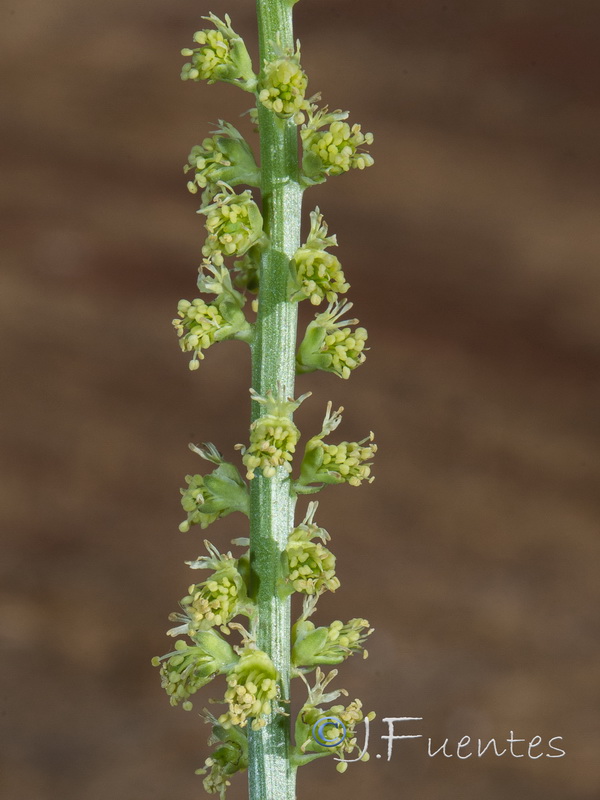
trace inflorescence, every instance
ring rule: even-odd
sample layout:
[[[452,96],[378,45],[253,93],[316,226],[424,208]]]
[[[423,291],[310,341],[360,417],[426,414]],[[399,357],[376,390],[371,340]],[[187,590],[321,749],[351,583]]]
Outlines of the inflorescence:
[[[282,679],[268,654],[257,648],[256,639],[235,620],[245,616],[253,626],[257,608],[253,599],[248,539],[233,540],[244,549],[239,555],[221,553],[207,541],[208,555],[186,563],[191,569],[207,571],[205,579],[191,583],[170,621],[177,623],[168,633],[177,638],[172,651],[154,659],[170,702],[189,710],[196,691],[222,674],[225,680],[221,701],[227,708],[219,717],[205,710],[203,715],[213,731],[209,743],[216,746],[198,773],[204,776],[205,790],[223,799],[232,775],[248,767],[248,732],[262,730],[274,716],[289,713],[282,704]],[[196,371],[210,346],[228,339],[253,343],[257,322],[246,317],[247,292],[259,289],[261,257],[270,244],[253,191],[264,183],[251,146],[233,125],[220,120],[212,134],[191,148],[184,170],[189,191],[199,197],[206,234],[197,284],[200,297],[179,300],[174,325],[182,352],[191,354],[190,369]],[[179,530],[203,529],[235,511],[250,515],[248,481],[288,480],[292,496],[319,492],[327,484],[347,483],[354,487],[372,481],[373,433],[361,441],[324,442],[340,423],[342,408],[334,413],[329,403],[321,432],[308,440],[294,478],[295,458],[301,433],[292,416],[307,394],[293,400],[277,388],[263,396],[251,389],[255,412],[247,444],[238,445],[246,477],[211,444],[189,447],[213,466],[211,472],[187,474],[180,502],[186,516]],[[291,673],[305,681],[309,694],[297,717],[291,759],[294,767],[325,755],[338,755],[340,772],[348,766],[343,757],[357,750],[356,725],[365,719],[360,701],[331,705],[345,690],[324,691],[337,672],[325,676],[320,666],[338,664],[359,651],[366,657],[364,642],[372,631],[367,620],[359,618],[317,626],[310,619],[322,594],[339,589],[335,557],[329,548],[329,534],[314,522],[317,504],[312,502],[303,521],[291,530],[284,551],[279,554],[283,572],[281,595],[303,595],[303,611],[292,630]],[[303,153],[295,178],[302,190],[353,169],[364,169],[374,162],[367,150],[374,136],[347,122],[348,113],[317,106],[319,96],[307,97],[308,78],[301,64],[300,48],[285,50],[273,42],[275,55],[255,72],[245,42],[232,28],[230,17],[204,16],[210,26],[194,33],[194,46],[181,51],[188,60],[180,73],[183,80],[231,83],[255,96],[251,118],[259,124],[266,114],[274,115],[280,124],[297,126]],[[328,303],[309,323],[295,358],[298,374],[321,370],[345,379],[365,361],[367,330],[346,316],[353,304],[338,299],[350,290],[339,258],[329,251],[338,244],[335,235],[331,235],[318,207],[310,215],[310,232],[288,263],[287,302]],[[322,746],[311,734],[313,724],[323,715],[336,716],[345,725],[345,737],[333,747]],[[324,728],[323,736],[335,739],[337,730]],[[305,675],[315,670],[316,681],[310,686]],[[228,639],[241,634],[237,645]]]

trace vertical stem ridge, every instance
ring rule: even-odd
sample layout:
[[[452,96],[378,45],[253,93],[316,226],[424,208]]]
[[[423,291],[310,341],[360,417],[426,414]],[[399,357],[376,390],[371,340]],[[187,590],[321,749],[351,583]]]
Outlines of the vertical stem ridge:
[[[294,389],[297,321],[297,304],[288,301],[289,262],[300,244],[300,221],[302,191],[298,181],[298,137],[295,122],[281,119],[258,103],[260,139],[263,213],[264,225],[269,241],[261,262],[258,316],[252,350],[252,386],[261,396],[269,391],[293,397]],[[290,598],[281,599],[279,590],[282,578],[282,554],[293,526],[295,499],[291,496],[289,474],[280,468],[277,475],[269,479],[257,474],[250,486],[250,544],[252,572],[252,593],[257,606],[253,629],[259,647],[270,655],[281,677],[281,700],[289,700],[290,660]],[[295,800],[295,770],[289,763],[290,735],[290,718],[275,714],[260,731],[249,730],[249,800]],[[287,0],[257,0],[261,69],[265,60],[275,57],[275,42],[285,48],[293,47],[292,10]],[[253,419],[263,412],[254,402]]]

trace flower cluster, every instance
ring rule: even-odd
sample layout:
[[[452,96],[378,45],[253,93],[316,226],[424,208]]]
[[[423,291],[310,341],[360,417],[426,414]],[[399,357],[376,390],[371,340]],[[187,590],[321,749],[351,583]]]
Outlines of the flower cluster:
[[[248,448],[238,444],[243,454],[243,462],[247,469],[246,477],[250,480],[254,479],[256,470],[261,470],[264,477],[270,478],[275,475],[278,467],[284,468],[287,472],[291,472],[291,463],[300,434],[290,415],[300,404],[306,395],[297,400],[276,398],[270,393],[263,398],[251,389],[251,398],[265,407],[265,414],[254,421],[250,427],[250,443]]]
[[[326,311],[316,316],[314,321],[310,323],[297,354],[297,372],[308,372],[318,369],[331,372],[344,379],[349,378],[351,371],[364,362],[366,357],[364,350],[368,334],[365,328],[359,326],[353,330],[350,326],[358,323],[357,319],[348,319],[340,321],[340,317],[352,308],[352,303],[330,304]]]
[[[192,524],[199,524],[203,530],[216,520],[236,511],[249,514],[247,485],[241,477],[237,468],[224,460],[214,445],[208,444],[201,448],[190,444],[191,449],[206,460],[218,466],[211,474],[204,476],[198,474],[185,476],[187,487],[181,490],[181,502],[183,510],[187,512],[187,519],[178,526],[181,532],[188,532]]]
[[[218,266],[222,265],[224,256],[243,255],[263,237],[261,213],[252,199],[251,191],[247,190],[238,195],[226,184],[220,183],[222,191],[215,195],[211,204],[200,209],[199,213],[207,215],[205,225],[208,232],[208,237],[202,249],[203,255]]]
[[[233,83],[248,91],[254,91],[256,84],[256,77],[253,72],[250,57],[243,41],[232,28],[229,16],[225,16],[224,22],[213,14],[203,18],[214,24],[214,29],[201,30],[195,33],[193,39],[200,46],[196,48],[186,48],[181,51],[182,55],[191,58],[190,62],[184,64],[181,74],[182,80],[207,80],[210,84],[218,80]]]
[[[336,755],[341,759],[353,753],[358,746],[355,730],[357,725],[365,719],[371,720],[375,718],[375,713],[371,712],[365,715],[362,710],[362,703],[358,698],[346,705],[338,704],[325,708],[324,704],[330,703],[342,695],[347,695],[346,691],[342,689],[331,692],[324,692],[327,686],[337,674],[336,670],[331,671],[326,677],[318,666],[316,674],[316,682],[314,687],[308,687],[308,699],[297,716],[295,728],[296,743],[291,760],[298,765],[307,763],[324,755]],[[346,732],[340,740],[340,726],[333,720],[319,726],[315,737],[314,732],[314,725],[325,717],[336,718],[343,723]],[[341,760],[335,769],[343,773],[347,768],[347,762]],[[361,760],[368,760],[368,753]]]
[[[373,442],[374,435],[371,431],[370,435],[359,442],[342,442],[336,445],[321,443],[323,455],[321,467],[319,471],[324,476],[339,476],[339,482],[346,482],[353,486],[360,486],[363,481],[372,482],[371,471],[371,461],[377,449],[376,445],[367,443]]]
[[[321,433],[307,442],[301,468],[300,478],[294,486],[298,493],[309,493],[313,491],[310,485],[317,484],[334,484],[347,483],[353,486],[360,486],[363,481],[373,482],[374,478],[371,474],[372,460],[377,450],[377,446],[372,444],[374,436],[372,432],[364,439],[358,442],[342,442],[336,445],[323,442],[323,438],[336,429],[341,421],[342,408],[335,412],[331,412],[332,405],[329,401]]]
[[[231,330],[215,305],[206,303],[203,299],[198,298],[191,301],[183,299],[179,301],[177,308],[178,316],[172,323],[180,340],[180,347],[183,352],[191,352],[193,357],[189,364],[190,370],[198,369],[200,360],[205,357],[202,351],[208,349],[212,344],[225,338],[231,334]]]
[[[229,553],[222,555],[209,543],[205,542],[210,556],[200,558],[193,562],[187,562],[192,569],[213,569],[212,574],[204,581],[190,586],[187,594],[180,603],[183,614],[175,613],[170,616],[170,620],[180,622],[179,626],[168,632],[172,635],[186,634],[193,638],[197,631],[205,631],[218,626],[223,633],[230,633],[227,623],[237,615],[244,612],[247,599],[245,583],[238,568],[238,561]]]
[[[346,281],[339,259],[325,249],[337,245],[337,237],[327,235],[327,226],[317,207],[310,215],[311,227],[306,243],[297,250],[291,262],[290,293],[292,302],[309,298],[312,305],[319,305],[324,299],[334,303],[339,294],[347,292],[350,287]]]
[[[320,542],[327,542],[330,535],[322,528],[313,523],[313,519],[317,504],[310,504],[307,518],[289,534],[286,552],[288,567],[288,579],[294,591],[308,595],[317,595],[327,590],[334,592],[340,586],[340,582],[335,573],[336,557]],[[321,541],[313,541],[318,537]]]
[[[373,133],[362,133],[360,124],[350,126],[346,121],[349,112],[336,111],[331,113],[326,108],[316,111],[314,106],[310,111],[308,120],[300,132],[303,145],[303,171],[308,183],[322,182],[326,176],[339,175],[353,168],[364,169],[374,163],[371,155],[363,151],[363,147],[373,144]]]
[[[300,66],[300,53],[298,48],[295,54],[281,57],[269,62],[265,63],[263,76],[260,83],[258,98],[263,105],[280,116],[286,118],[293,117],[297,125],[305,120],[302,111],[308,109],[309,105],[305,97],[307,85],[307,76]]]
[[[216,191],[217,183],[222,182],[232,187],[241,184],[258,186],[260,182],[260,172],[251,149],[245,139],[233,125],[220,121],[219,126],[212,137],[205,138],[202,143],[193,147],[188,157],[188,162],[184,167],[184,174],[193,171],[193,176],[186,186],[192,194],[196,194],[199,188],[203,190],[202,203],[206,205]]]
[[[257,205],[253,202],[250,190],[237,194],[226,184],[220,183],[221,191],[215,195],[211,204],[200,209],[199,213],[206,215],[205,227],[209,233],[201,252],[217,266],[223,265],[224,256],[242,255],[263,238],[262,217]]]
[[[251,726],[253,730],[258,730],[266,725],[266,717],[272,712],[272,703],[278,696],[277,672],[271,660],[267,654],[257,649],[247,648],[241,655],[239,660],[227,677],[228,688],[225,693],[225,701],[229,703],[229,710],[219,717],[219,722],[225,729],[233,725],[246,727],[248,719],[252,720]]]
[[[183,709],[190,710],[193,704],[187,699],[200,688],[208,683],[216,674],[227,672],[235,664],[237,657],[231,646],[214,631],[206,631],[195,636],[195,644],[190,646],[183,640],[175,641],[175,651],[160,657],[155,657],[152,661],[154,666],[160,666],[161,684],[169,696],[171,705],[176,705],[183,701]]]
[[[348,657],[361,650],[365,659],[369,655],[363,647],[364,640],[373,632],[367,620],[359,618],[355,618],[346,623],[336,620],[327,627],[316,628],[314,624],[308,620],[301,619],[295,626],[292,656],[293,663],[299,667],[311,667],[322,664],[331,665],[339,664]]]
[[[206,760],[203,768],[196,770],[196,774],[205,775],[203,782],[205,790],[210,794],[219,794],[221,800],[225,798],[227,789],[231,782],[230,777],[237,772],[244,770],[248,767],[248,746],[247,737],[244,731],[237,727],[223,728],[212,714],[206,711],[204,715],[207,722],[212,725],[212,733],[208,741],[209,745],[217,744],[218,745],[212,753]]]

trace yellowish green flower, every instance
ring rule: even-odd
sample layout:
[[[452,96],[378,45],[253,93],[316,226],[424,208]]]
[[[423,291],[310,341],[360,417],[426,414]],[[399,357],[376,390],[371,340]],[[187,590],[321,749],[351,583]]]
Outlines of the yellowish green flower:
[[[364,351],[368,334],[364,327],[349,327],[358,323],[358,319],[348,319],[340,321],[341,317],[353,307],[351,303],[329,305],[325,312],[317,315],[314,321],[309,324],[304,338],[299,348],[297,356],[297,369],[299,373],[310,372],[318,369],[331,372],[345,379],[349,378],[351,371],[364,362],[366,356]]]
[[[308,184],[322,182],[328,175],[339,175],[353,168],[363,169],[373,164],[374,160],[363,148],[373,143],[373,133],[362,133],[361,125],[355,124],[351,126],[345,121],[349,114],[341,111],[329,112],[327,108],[317,110],[314,105],[309,113],[308,120],[300,131],[303,147],[303,174]]]
[[[205,138],[201,144],[193,147],[188,157],[188,162],[184,167],[184,174],[193,171],[192,179],[187,182],[188,190],[195,195],[199,189],[203,189],[202,204],[206,205],[217,190],[217,184],[222,181],[232,187],[241,184],[256,186],[260,185],[260,172],[251,149],[245,139],[235,127],[220,120],[219,126],[212,137]]]
[[[309,109],[309,104],[305,97],[307,85],[307,76],[300,66],[300,52],[299,47],[294,55],[285,55],[265,64],[259,87],[258,99],[267,108],[284,118],[293,117],[295,122],[299,125],[304,119],[303,110]]]
[[[291,532],[286,548],[286,553],[288,565],[288,579],[294,591],[308,595],[317,595],[327,590],[334,592],[340,586],[340,582],[335,573],[336,557],[322,544],[329,540],[329,533],[315,524],[313,520],[317,504],[309,504],[309,510],[307,516],[303,522]],[[321,538],[321,542],[313,540]]]
[[[185,300],[180,300],[177,307],[178,317],[173,320],[173,324],[180,340],[179,344],[183,352],[191,352],[193,357],[189,365],[190,370],[198,369],[200,360],[205,358],[203,351],[216,342],[227,338],[233,335],[233,330],[223,317],[216,305],[198,298],[191,301]]]
[[[242,451],[244,464],[247,468],[246,477],[250,480],[254,479],[256,470],[262,471],[264,477],[272,478],[280,467],[291,473],[292,468],[291,464],[300,433],[290,416],[293,412],[308,395],[304,395],[297,400],[276,398],[269,392],[264,398],[251,389],[252,399],[265,407],[266,413],[254,421],[250,427],[250,442],[247,449],[242,445],[236,446]]]
[[[339,664],[351,655],[362,650],[364,659],[369,654],[363,647],[364,640],[373,632],[367,620],[358,618],[352,619],[346,624],[337,619],[327,627],[316,628],[314,624],[308,620],[301,618],[294,628],[294,641],[292,653],[292,659],[294,664],[299,667],[312,667],[320,664],[329,665]]]
[[[195,644],[190,646],[183,640],[175,641],[175,651],[160,657],[156,657],[152,660],[153,666],[160,666],[161,684],[169,696],[171,705],[177,705],[182,701],[184,710],[191,710],[192,704],[188,698],[206,684],[217,674],[229,671],[238,659],[232,647],[214,631],[206,631],[195,635]]]
[[[214,445],[207,443],[202,448],[191,444],[189,448],[206,460],[217,465],[217,469],[205,476],[197,474],[185,476],[187,487],[181,490],[181,504],[188,517],[179,527],[180,531],[187,532],[193,524],[198,524],[203,529],[216,520],[236,511],[249,515],[249,500],[247,486],[235,465],[225,461]]]
[[[372,460],[378,447],[372,443],[375,435],[371,432],[368,437],[358,442],[342,442],[338,444],[326,444],[322,439],[336,429],[341,421],[342,408],[332,413],[332,405],[329,401],[321,433],[307,442],[301,468],[300,478],[295,484],[295,490],[300,493],[310,493],[315,490],[311,487],[316,484],[337,484],[346,482],[353,486],[360,486],[363,481],[371,482],[375,479],[371,474]]]
[[[212,573],[205,581],[191,585],[188,589],[188,594],[181,600],[180,605],[183,613],[175,613],[170,616],[171,620],[181,624],[169,631],[170,635],[186,634],[192,637],[199,631],[205,631],[217,626],[223,633],[230,633],[228,624],[237,614],[248,613],[248,603],[245,583],[238,567],[238,561],[229,553],[221,555],[217,549],[208,542],[204,542],[210,555],[187,563],[192,569],[211,569]]]
[[[345,755],[351,755],[356,750],[360,751],[356,729],[357,725],[367,719],[371,722],[375,717],[375,713],[371,712],[365,715],[362,710],[362,702],[357,699],[346,705],[340,704],[324,707],[342,695],[348,695],[344,689],[326,692],[327,685],[337,676],[337,669],[326,675],[317,666],[315,687],[308,686],[309,691],[307,700],[296,718],[295,731],[295,746],[292,751],[291,760],[294,765],[298,766],[328,755],[333,755],[343,759]],[[336,767],[337,771],[344,772],[348,764],[342,760]],[[315,737],[314,725],[320,721],[324,722],[317,729]],[[361,760],[368,761],[368,753]],[[333,718],[330,722],[324,718]],[[343,723],[343,727],[337,721]]]
[[[182,80],[207,80],[209,84],[219,80],[235,84],[246,91],[254,91],[256,86],[256,77],[253,71],[250,57],[242,38],[232,29],[230,16],[226,15],[224,21],[212,14],[204,18],[214,25],[214,29],[207,29],[196,32],[193,37],[199,48],[186,48],[181,51],[182,55],[190,58],[190,62],[184,64],[181,74]]]
[[[229,705],[229,710],[219,718],[219,723],[226,729],[232,726],[245,727],[250,719],[252,730],[258,730],[266,725],[268,716],[273,709],[273,702],[278,697],[279,691],[277,682],[278,676],[276,669],[268,655],[262,651],[247,647],[241,655],[239,660],[227,677],[228,688],[225,693],[225,700]]]
[[[207,217],[205,224],[208,236],[202,250],[203,255],[217,266],[221,266],[225,256],[242,256],[254,245],[263,238],[262,217],[249,189],[237,195],[227,184],[219,183],[221,191],[215,195],[211,204],[198,210]]]
[[[345,294],[350,287],[346,281],[339,259],[327,251],[328,247],[337,245],[337,237],[327,235],[328,228],[318,208],[310,214],[311,228],[306,243],[297,250],[291,262],[290,289],[290,300],[295,301],[307,299],[314,305],[319,305],[324,299],[335,303],[339,294]]]
[[[205,710],[203,717],[212,725],[212,732],[208,745],[219,744],[206,760],[203,768],[196,770],[196,774],[204,775],[203,784],[208,794],[218,794],[221,800],[225,798],[227,789],[230,784],[230,777],[237,772],[247,769],[248,765],[248,745],[246,733],[238,727],[223,728],[215,717]]]

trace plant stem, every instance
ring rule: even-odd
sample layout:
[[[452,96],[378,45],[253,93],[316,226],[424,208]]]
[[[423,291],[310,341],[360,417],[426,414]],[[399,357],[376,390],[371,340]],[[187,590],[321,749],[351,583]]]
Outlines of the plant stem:
[[[261,260],[258,318],[252,348],[252,385],[261,396],[270,391],[292,397],[294,390],[297,319],[297,304],[288,301],[289,262],[300,244],[300,218],[302,191],[298,181],[298,141],[296,123],[279,117],[258,103],[264,228],[270,242]],[[281,467],[273,478],[265,478],[258,473],[251,484],[250,521],[252,592],[258,609],[252,628],[259,647],[270,655],[281,678],[281,700],[289,701],[290,659],[290,598],[281,599],[280,588],[283,577],[281,555],[294,524],[295,499],[291,496],[289,475]],[[289,717],[274,715],[260,731],[249,730],[249,800],[293,800],[295,796],[295,769],[289,763],[290,737]],[[265,60],[274,59],[276,41],[284,48],[293,48],[292,9],[290,0],[257,0],[261,68]],[[263,406],[254,402],[253,419],[263,412]]]

